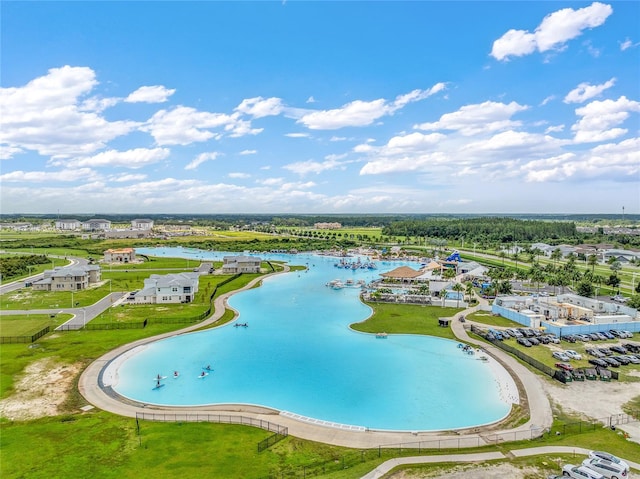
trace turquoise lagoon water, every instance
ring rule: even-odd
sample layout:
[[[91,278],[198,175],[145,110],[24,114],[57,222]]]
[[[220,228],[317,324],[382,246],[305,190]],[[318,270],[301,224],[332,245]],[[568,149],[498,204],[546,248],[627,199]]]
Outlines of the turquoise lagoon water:
[[[249,404],[261,405],[319,420],[374,429],[395,430],[437,430],[467,427],[489,423],[503,418],[510,410],[510,405],[500,399],[498,382],[487,364],[463,353],[454,341],[415,335],[389,335],[385,340],[351,330],[349,324],[364,320],[371,314],[370,308],[359,301],[358,288],[330,289],[325,283],[334,279],[370,280],[400,265],[420,266],[412,263],[378,262],[378,270],[348,270],[335,268],[336,258],[316,255],[283,255],[267,254],[260,257],[309,266],[308,270],[279,275],[266,279],[261,287],[235,294],[228,303],[241,314],[236,322],[248,323],[249,327],[234,327],[235,322],[207,331],[182,335],[159,341],[142,348],[119,364],[116,392],[144,403],[164,405]],[[180,248],[141,248],[136,251],[146,255],[216,260],[229,253],[211,252]],[[156,374],[167,376],[160,389],[154,389]],[[201,368],[210,364],[214,371],[200,380]],[[174,369],[181,373],[175,380],[172,376]]]

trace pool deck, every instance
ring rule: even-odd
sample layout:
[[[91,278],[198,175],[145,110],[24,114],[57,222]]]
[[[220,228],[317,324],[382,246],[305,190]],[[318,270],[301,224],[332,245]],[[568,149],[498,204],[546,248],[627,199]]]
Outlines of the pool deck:
[[[513,429],[501,429],[489,426],[457,431],[430,432],[354,430],[341,427],[330,427],[296,419],[287,415],[280,415],[278,411],[253,406],[237,405],[186,407],[172,407],[149,405],[121,399],[99,384],[101,372],[110,362],[122,354],[138,346],[198,329],[218,321],[228,307],[227,300],[232,293],[215,298],[213,315],[201,323],[179,330],[130,343],[113,350],[91,363],[80,376],[78,387],[80,392],[89,403],[103,410],[126,417],[136,417],[137,413],[178,414],[184,418],[215,414],[235,415],[254,418],[287,427],[289,435],[328,444],[356,448],[372,448],[381,446],[432,447],[437,443],[438,447],[462,448],[535,437],[551,426],[553,418],[550,403],[537,376],[500,349],[469,337],[459,316],[479,310],[480,305],[457,313],[450,324],[457,339],[481,347],[510,371],[519,385],[520,393],[520,403],[524,410],[528,408],[530,416],[529,421]],[[242,289],[249,289],[265,277],[259,277]],[[281,274],[290,270],[285,265],[285,270]]]

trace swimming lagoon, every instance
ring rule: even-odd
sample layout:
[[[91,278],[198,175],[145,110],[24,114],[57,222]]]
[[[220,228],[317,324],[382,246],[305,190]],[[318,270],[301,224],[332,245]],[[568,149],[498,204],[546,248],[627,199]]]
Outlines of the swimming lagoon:
[[[307,266],[307,271],[297,271],[266,278],[260,287],[235,294],[227,302],[240,313],[237,320],[215,329],[171,337],[133,350],[115,362],[108,374],[114,390],[123,396],[148,404],[183,406],[218,404],[242,404],[266,406],[290,414],[327,422],[370,429],[418,431],[464,428],[495,422],[509,414],[511,402],[504,393],[505,373],[463,352],[455,341],[416,335],[389,335],[383,339],[351,330],[348,325],[367,319],[372,310],[359,301],[359,288],[332,289],[325,285],[332,280],[369,281],[400,265],[419,267],[418,263],[376,262],[378,269],[348,270],[334,267],[338,258],[311,254],[286,255],[262,254],[260,258]],[[226,253],[179,248],[138,248],[137,254],[219,261]],[[154,389],[157,374],[167,377],[162,388]],[[207,364],[214,369],[206,377],[200,377]],[[234,327],[235,322],[247,323],[248,327]],[[173,371],[179,371],[179,377],[173,378]]]

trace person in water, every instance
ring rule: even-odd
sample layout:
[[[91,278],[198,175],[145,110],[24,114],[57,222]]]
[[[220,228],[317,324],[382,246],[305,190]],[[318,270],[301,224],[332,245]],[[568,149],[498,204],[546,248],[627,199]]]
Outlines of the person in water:
[[[209,365],[207,365],[205,369],[210,371],[211,370],[211,366]]]
[[[161,386],[160,380],[157,380],[157,382],[156,387],[160,388],[159,387]]]
[[[207,374],[203,371],[201,374],[201,376],[205,376]]]
[[[179,375],[178,371],[174,371],[174,377],[177,377]]]

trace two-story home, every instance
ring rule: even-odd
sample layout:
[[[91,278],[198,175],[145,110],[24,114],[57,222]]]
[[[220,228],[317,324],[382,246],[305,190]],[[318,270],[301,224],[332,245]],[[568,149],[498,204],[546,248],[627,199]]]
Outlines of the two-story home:
[[[83,230],[90,231],[105,231],[111,229],[111,221],[104,219],[91,219],[82,223]]]
[[[131,221],[131,227],[132,229],[141,230],[150,230],[152,229],[154,225],[154,221],[150,219],[135,219]]]
[[[223,263],[222,272],[226,274],[247,273],[259,273],[260,271],[261,258],[240,255],[238,256],[227,256],[223,257]]]
[[[82,266],[78,265],[76,266],[58,267],[44,272],[44,278],[38,281],[33,282],[32,286],[34,290],[53,291],[75,291],[87,289],[90,284],[96,283],[101,281],[101,271],[99,265],[90,265]]]
[[[178,303],[187,303],[192,302],[198,289],[198,283],[200,274],[195,272],[180,273],[163,275],[153,274],[148,278],[144,280],[144,288],[129,297],[130,301],[137,304]]]
[[[55,221],[55,228],[59,230],[65,230],[67,231],[80,229],[81,225],[82,225],[80,221],[75,219],[60,219]]]
[[[136,260],[135,248],[120,248],[118,249],[109,249],[104,252],[104,261],[108,263],[130,263]]]

